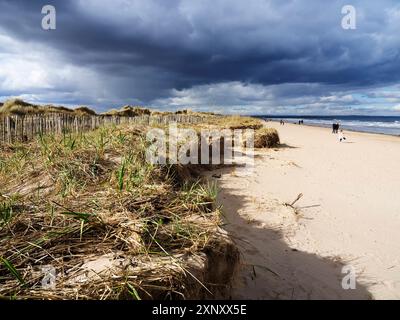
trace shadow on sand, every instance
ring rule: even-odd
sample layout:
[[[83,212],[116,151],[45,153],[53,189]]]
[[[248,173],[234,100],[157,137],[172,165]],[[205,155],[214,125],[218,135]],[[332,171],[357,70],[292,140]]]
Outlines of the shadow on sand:
[[[235,299],[371,299],[371,295],[367,289],[366,285],[356,282],[356,289],[344,290],[342,286],[342,278],[347,275],[341,272],[345,263],[339,259],[331,258],[323,258],[315,254],[299,251],[302,249],[294,249],[288,246],[288,242],[281,230],[271,229],[267,226],[263,226],[259,220],[248,220],[240,214],[241,210],[246,209],[253,200],[240,195],[239,187],[233,190],[223,186],[218,197],[218,202],[223,205],[225,223],[223,227],[230,235],[241,251],[241,266],[234,282],[231,297]],[[267,209],[261,209],[260,214],[269,214]],[[231,169],[223,169],[221,173],[226,174]]]
[[[279,149],[296,149],[299,147],[289,145],[285,143],[281,143],[283,144],[278,144],[280,145],[276,148]]]

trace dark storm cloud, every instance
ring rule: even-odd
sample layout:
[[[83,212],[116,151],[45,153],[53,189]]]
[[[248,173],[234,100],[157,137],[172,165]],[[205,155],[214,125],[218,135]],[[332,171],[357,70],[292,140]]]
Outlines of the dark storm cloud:
[[[99,82],[95,88],[107,87],[109,102],[130,99],[145,103],[171,98],[171,92],[185,92],[194,87],[204,88],[213,84],[238,82],[273,87],[272,96],[284,101],[300,97],[307,100],[314,96],[322,96],[347,90],[389,85],[398,82],[400,75],[400,61],[398,32],[400,24],[400,8],[395,1],[351,1],[357,10],[357,30],[345,30],[341,28],[341,9],[348,1],[265,1],[261,0],[245,1],[136,1],[118,0],[112,1],[74,0],[70,1],[4,0],[0,2],[0,31],[18,41],[28,43],[37,43],[49,48],[63,61],[77,67],[92,71]],[[42,31],[40,9],[46,4],[53,4],[57,10],[57,29],[53,31]],[[81,98],[76,94],[76,100],[90,102],[90,94],[83,92]],[[318,84],[318,86],[278,86],[288,83]],[[249,103],[258,97],[249,97],[245,100]],[[0,95],[5,96],[6,90],[2,90]],[[56,90],[62,91],[61,83]]]

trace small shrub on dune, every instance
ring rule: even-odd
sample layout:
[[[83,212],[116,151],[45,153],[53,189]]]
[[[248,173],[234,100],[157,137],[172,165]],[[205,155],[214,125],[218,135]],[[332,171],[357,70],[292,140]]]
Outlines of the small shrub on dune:
[[[28,103],[20,99],[11,99],[6,101],[5,101],[3,105],[0,109],[0,112],[6,114],[20,114],[33,113],[37,111],[39,107],[29,103]]]
[[[212,112],[194,111],[190,109],[184,109],[182,110],[178,110],[175,112],[173,112],[177,115],[187,115],[196,116],[207,117],[216,116],[217,114]]]
[[[191,113],[191,111],[187,109],[182,109],[184,110],[179,110],[174,113],[176,114],[187,114]]]
[[[170,115],[175,113],[168,111],[159,111],[155,110],[157,111],[153,111],[152,110],[151,115],[156,116],[165,116]]]
[[[66,107],[60,106],[48,105],[44,105],[46,106],[40,106],[38,112],[39,113],[73,113],[73,110]]]
[[[244,130],[247,129],[251,129],[255,130],[259,129],[263,127],[263,124],[261,120],[254,118],[250,117],[234,116],[214,116],[210,118],[208,122],[215,125],[223,128],[227,128],[233,130],[240,129]]]
[[[3,107],[5,109],[6,109],[10,108],[14,106],[29,107],[34,105],[32,104],[31,104],[22,100],[23,99],[14,98],[16,99],[10,99],[4,102]]]
[[[102,113],[101,115],[106,116],[117,116],[119,111],[120,110],[115,109],[111,109],[107,111]]]
[[[96,115],[96,112],[93,110],[87,107],[83,106],[79,107],[75,109],[74,108],[74,113],[78,115],[87,115],[91,116],[92,115]]]
[[[133,107],[128,105],[123,107],[119,110],[113,110],[114,115],[131,117],[145,115],[150,115],[151,113],[152,112],[148,109],[139,107]]]
[[[231,130],[240,129],[252,129],[256,130],[262,128],[263,124],[262,123],[259,119],[249,117],[233,116],[227,119],[229,119],[229,127]]]
[[[134,107],[127,105],[118,110],[114,109],[112,109],[104,113],[103,114],[103,115],[110,116],[121,116],[130,117],[146,115],[151,115],[152,113],[150,109],[139,107]]]
[[[60,113],[71,113],[74,111],[63,106],[45,105],[37,105],[26,102],[20,99],[16,98],[17,99],[11,99],[6,101],[0,108],[0,114],[17,115],[39,114]]]
[[[260,129],[255,132],[254,143],[254,147],[257,148],[269,148],[278,146],[280,144],[280,140],[279,135],[276,129],[270,128],[263,128],[261,129]]]

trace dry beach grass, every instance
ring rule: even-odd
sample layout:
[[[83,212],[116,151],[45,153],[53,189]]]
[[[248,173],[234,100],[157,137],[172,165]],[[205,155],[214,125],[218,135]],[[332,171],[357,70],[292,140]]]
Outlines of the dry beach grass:
[[[0,144],[0,290],[0,298],[5,299],[194,299],[224,297],[228,292],[239,258],[238,249],[221,228],[221,208],[216,205],[217,185],[202,177],[202,171],[213,169],[211,165],[152,165],[145,160],[145,153],[149,143],[145,138],[146,132],[150,127],[137,124],[123,124],[118,126],[108,125],[90,132],[38,135],[33,141]],[[204,122],[196,124],[177,124],[180,128],[190,127],[198,131],[204,128],[256,129],[256,137],[262,137],[262,147],[276,146],[279,142],[276,131],[264,129],[262,121],[251,118],[202,114]],[[72,112],[68,108],[31,105],[21,100],[5,102],[0,111],[4,114],[16,113],[23,114],[59,111]],[[53,267],[56,275],[55,288],[43,287],[44,268]],[[127,106],[119,110],[126,116],[131,116],[144,110]],[[82,107],[73,112],[91,115],[92,110]],[[158,128],[167,129],[165,124],[156,124]]]
[[[150,298],[185,298],[205,296],[216,291],[214,287],[208,288],[207,277],[204,273],[207,253],[212,248],[221,247],[220,255],[226,254],[235,260],[235,249],[229,247],[229,239],[218,235],[219,209],[213,205],[216,195],[216,186],[202,183],[198,180],[181,181],[175,176],[177,171],[175,166],[154,166],[146,162],[144,158],[146,143],[143,136],[144,128],[111,127],[100,129],[83,135],[42,136],[32,143],[1,146],[0,159],[0,175],[2,183],[0,190],[0,255],[2,262],[0,269],[0,296],[5,298],[93,299]],[[57,271],[57,290],[46,290],[41,287],[42,274],[39,267],[52,265]]]

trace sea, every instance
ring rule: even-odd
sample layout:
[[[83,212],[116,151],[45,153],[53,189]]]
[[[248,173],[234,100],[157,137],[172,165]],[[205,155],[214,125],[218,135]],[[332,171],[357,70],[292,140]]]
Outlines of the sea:
[[[357,115],[339,116],[302,116],[304,117],[286,115],[274,116],[264,115],[266,116],[255,116],[264,119],[270,119],[274,121],[284,120],[285,122],[292,123],[298,123],[299,120],[303,120],[305,125],[310,125],[324,127],[332,127],[333,123],[339,122],[342,129],[346,130],[393,135],[400,136],[400,116],[361,116]]]

